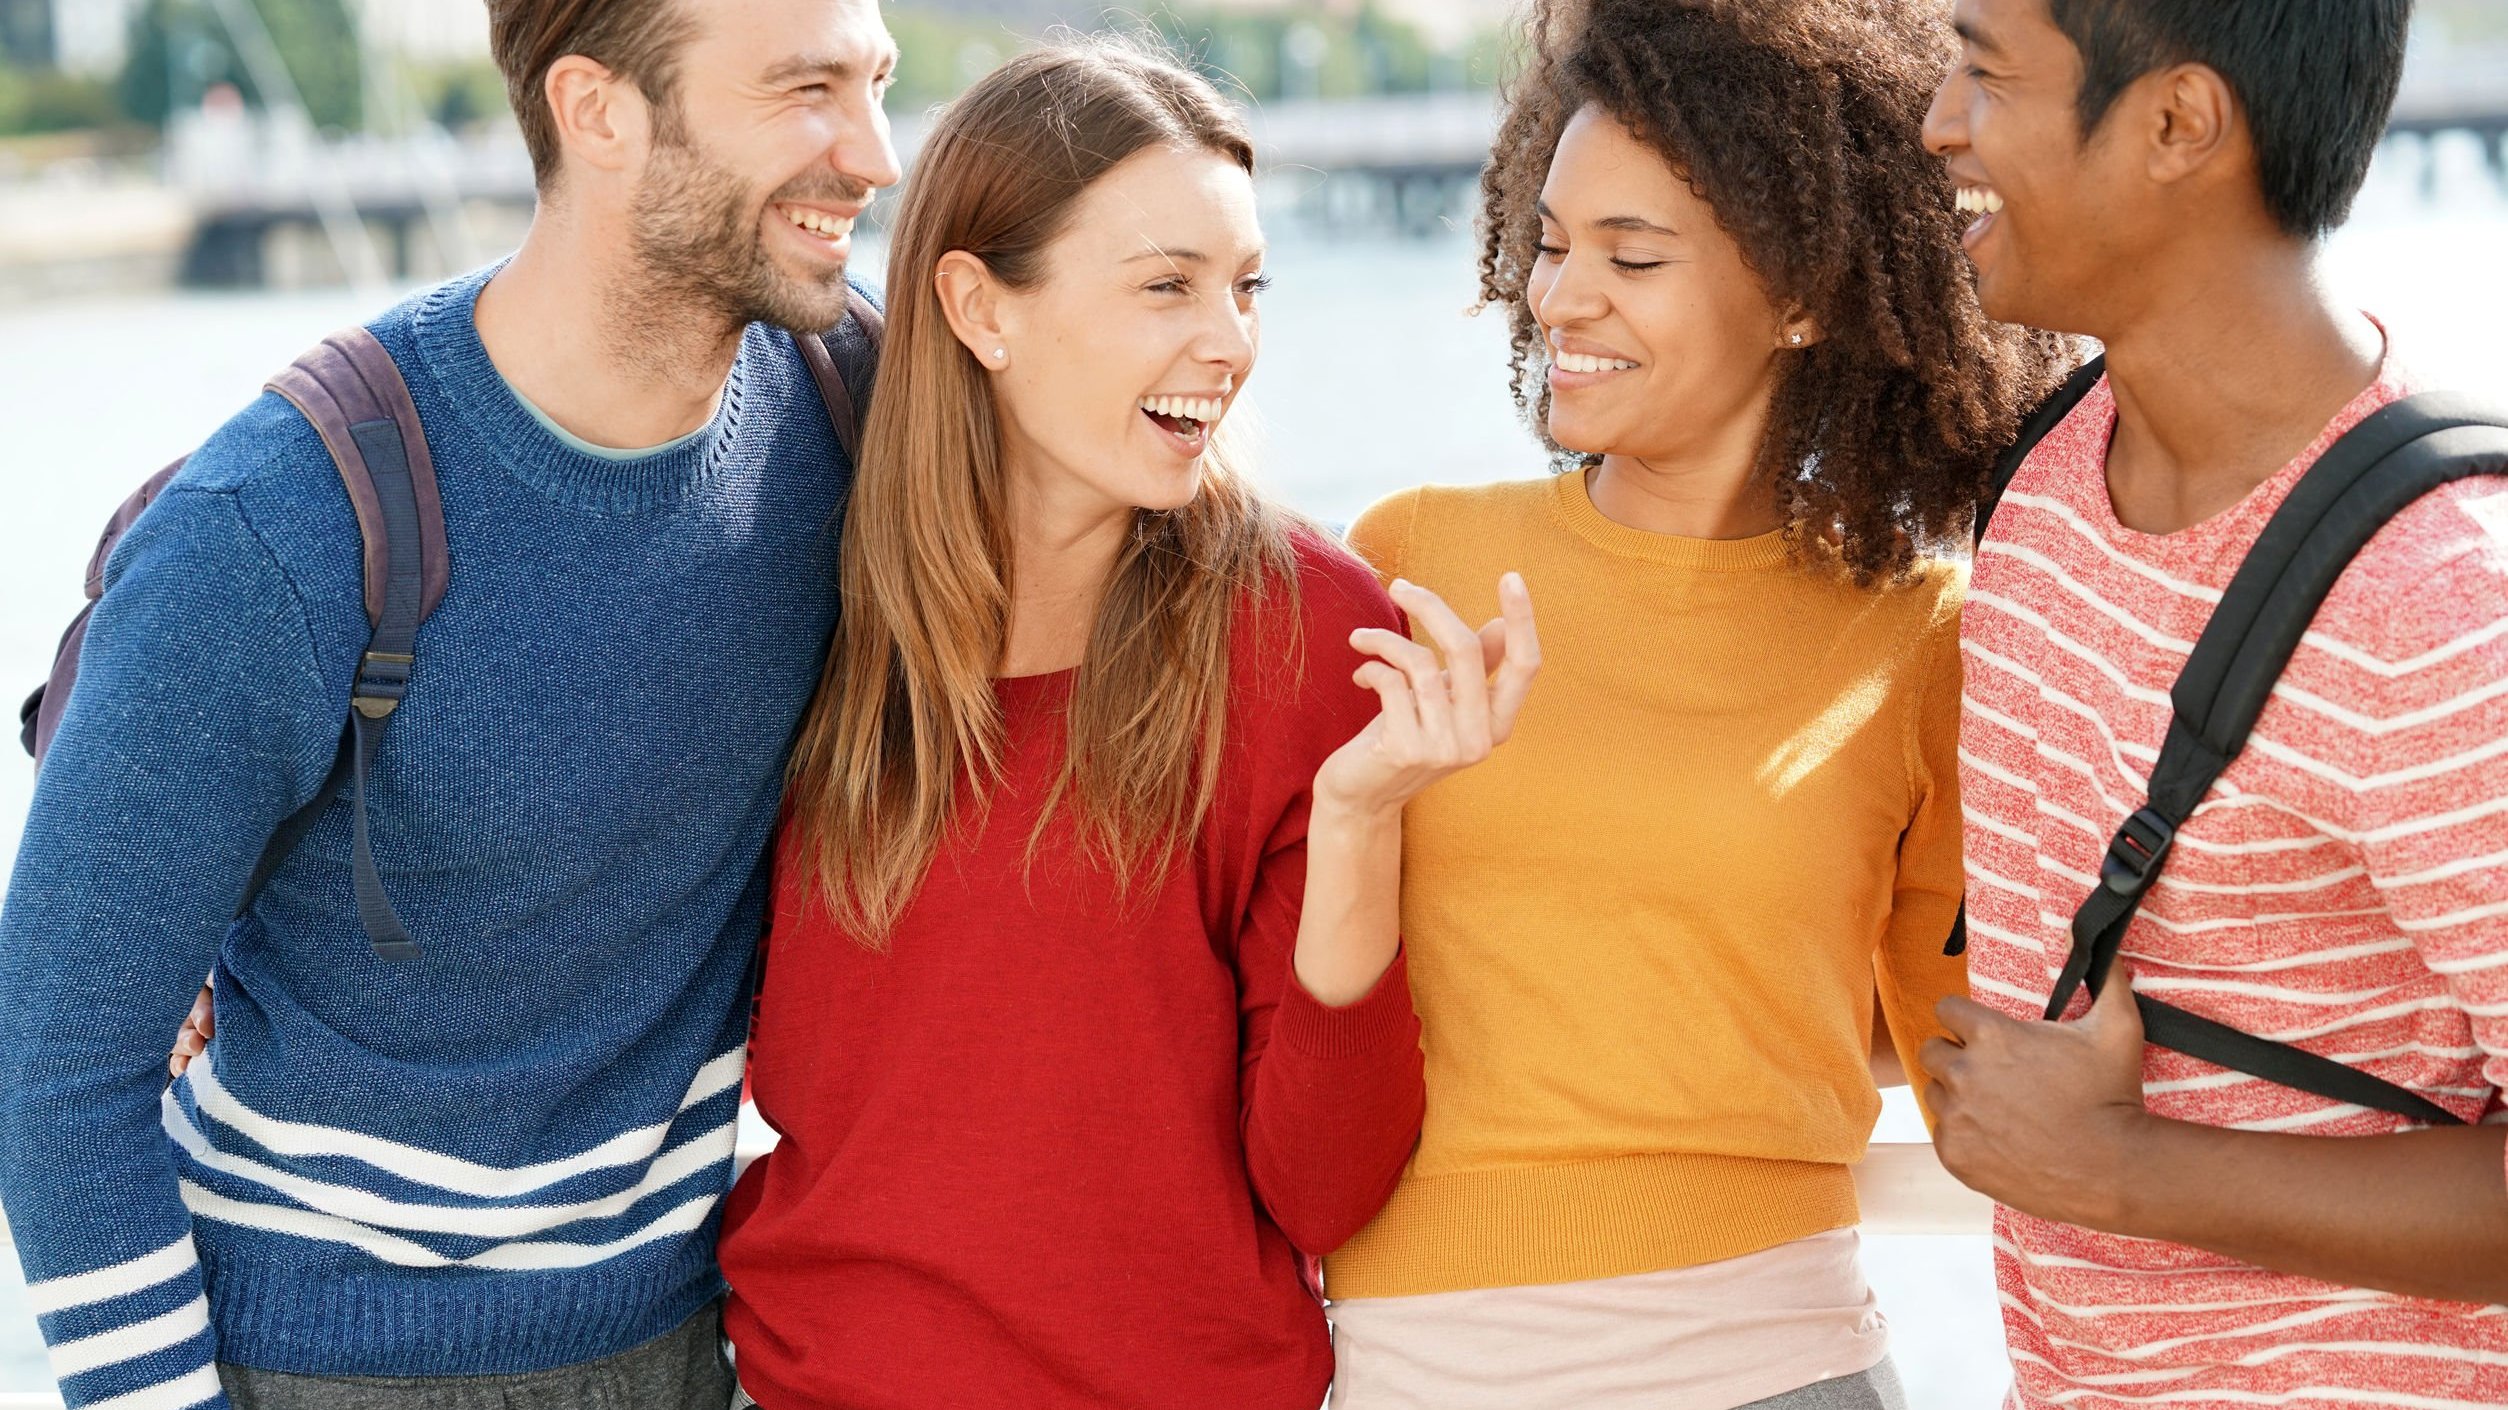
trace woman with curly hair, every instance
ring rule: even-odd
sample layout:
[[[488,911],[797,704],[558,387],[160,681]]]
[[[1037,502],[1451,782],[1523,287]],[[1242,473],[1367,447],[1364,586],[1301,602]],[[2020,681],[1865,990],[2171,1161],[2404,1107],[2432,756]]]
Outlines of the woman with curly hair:
[[[1403,924],[1428,1066],[1424,1136],[1385,1210],[1325,1263],[1339,1358],[1335,1408],[1840,1409],[1902,1405],[1881,1319],[1859,1267],[1853,1178],[1879,1109],[1876,1005],[1908,1071],[1943,996],[1965,992],[1962,962],[1944,953],[1962,891],[1957,787],[1959,543],[1989,465],[2051,373],[2049,350],[1983,319],[1961,255],[1953,189],[1919,137],[1932,87],[1948,60],[1931,7],[1862,0],[1592,0],[1573,13],[1554,0],[1536,14],[1540,51],[1514,96],[1484,186],[1483,294],[1510,310],[1519,400],[1567,472],[1526,482],[1406,491],[1369,510],[1351,537],[1382,575],[1438,591],[1469,617],[1502,569],[1518,567],[1545,597],[1545,690],[1500,758],[1425,791],[1405,813]]]

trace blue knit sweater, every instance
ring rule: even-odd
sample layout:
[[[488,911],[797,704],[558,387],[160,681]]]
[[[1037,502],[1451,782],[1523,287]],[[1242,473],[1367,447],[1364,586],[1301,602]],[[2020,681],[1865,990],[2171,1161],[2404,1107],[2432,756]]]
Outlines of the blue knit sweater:
[[[349,807],[335,804],[240,922],[228,921],[266,838],[325,778],[340,738],[353,666],[366,643],[359,537],[348,499],[315,433],[287,403],[267,393],[208,442],[116,550],[66,716],[44,766],[0,924],[0,1192],[69,1405],[133,1394],[132,1410],[223,1404],[212,1361],[338,1376],[457,1375],[535,1370],[597,1359],[666,1332],[716,1295],[715,1208],[728,1183],[752,962],[784,759],[834,625],[835,518],[846,474],[821,400],[788,337],[751,328],[710,426],[688,441],[624,462],[572,450],[535,421],[488,360],[471,316],[485,271],[426,292],[371,325],[408,379],[439,477],[451,554],[450,592],[420,635],[413,684],[386,737],[372,791],[373,847],[389,892],[423,950],[414,964],[379,961],[360,928],[351,888]],[[168,1091],[165,1054],[192,996],[215,967],[218,1027],[206,1057]]]

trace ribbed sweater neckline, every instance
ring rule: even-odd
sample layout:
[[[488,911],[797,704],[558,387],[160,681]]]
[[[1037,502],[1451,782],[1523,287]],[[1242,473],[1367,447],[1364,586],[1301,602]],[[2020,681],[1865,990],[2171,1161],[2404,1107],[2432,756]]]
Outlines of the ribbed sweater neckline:
[[[438,287],[421,302],[414,319],[414,336],[427,373],[437,381],[447,402],[492,458],[525,486],[547,500],[601,514],[630,515],[668,510],[699,492],[729,458],[740,437],[749,361],[747,346],[735,360],[712,420],[697,432],[645,456],[617,459],[591,455],[566,444],[535,418],[499,372],[479,336],[475,321],[476,299],[502,264]]]
[[[1677,568],[1707,572],[1763,571],[1783,567],[1789,559],[1782,530],[1736,540],[1704,539],[1657,533],[1630,527],[1610,519],[1593,503],[1585,470],[1571,470],[1554,477],[1554,507],[1562,522],[1575,534],[1608,553]]]

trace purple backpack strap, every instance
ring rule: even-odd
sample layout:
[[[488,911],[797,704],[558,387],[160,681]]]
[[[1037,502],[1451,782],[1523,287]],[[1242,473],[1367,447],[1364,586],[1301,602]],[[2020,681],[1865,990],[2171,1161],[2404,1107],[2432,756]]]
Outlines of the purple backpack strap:
[[[70,697],[88,624],[104,590],[103,575],[114,546],[184,465],[186,459],[178,459],[155,474],[121,504],[101,534],[87,569],[84,587],[85,602],[58,643],[54,666],[47,682],[27,697],[21,708],[21,744],[40,763],[55,733]]]
[[[437,482],[414,403],[395,363],[370,332],[361,327],[335,334],[267,383],[306,417],[331,455],[354,510],[363,544],[363,595],[373,634],[357,669],[337,760],[316,795],[279,825],[235,907],[238,917],[344,788],[355,807],[353,872],[361,920],[380,956],[412,958],[417,948],[391,906],[374,863],[366,808],[367,780],[386,725],[406,691],[415,660],[416,632],[442,599],[449,583],[449,560]],[[154,476],[124,502],[105,529],[87,571],[86,606],[64,635],[51,677],[21,708],[22,742],[40,764],[70,697],[87,625],[104,588],[104,568],[117,543],[185,464],[179,460]]]
[[[391,960],[415,959],[418,948],[386,895],[373,855],[368,812],[369,777],[386,727],[406,693],[415,666],[417,630],[440,603],[449,583],[449,561],[441,503],[422,426],[404,380],[389,353],[361,326],[334,335],[271,380],[268,387],[298,408],[328,448],[353,507],[363,543],[364,599],[373,634],[356,670],[338,757],[330,775],[312,799],[282,823],[266,849],[237,910],[242,911],[345,787],[352,807],[352,878],[360,919],[378,956]]]
[[[318,432],[338,468],[356,514],[365,548],[365,595],[370,622],[381,623],[389,593],[392,557],[402,525],[391,522],[368,460],[367,442],[388,428],[398,441],[414,501],[415,563],[420,575],[419,619],[429,615],[441,601],[449,582],[449,561],[439,493],[428,448],[411,395],[392,357],[365,327],[352,327],[329,337],[267,383],[268,389],[289,400]]]
[[[859,289],[847,284],[847,316],[827,334],[794,334],[794,339],[813,376],[851,469],[858,470],[862,428],[867,412],[885,329],[884,315]]]

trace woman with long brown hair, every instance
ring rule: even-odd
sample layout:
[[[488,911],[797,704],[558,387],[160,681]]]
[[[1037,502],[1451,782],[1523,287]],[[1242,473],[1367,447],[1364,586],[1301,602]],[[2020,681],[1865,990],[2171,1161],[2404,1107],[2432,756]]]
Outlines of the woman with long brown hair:
[[[1528,596],[1510,577],[1500,618],[1476,634],[1426,591],[1378,583],[1340,548],[1265,501],[1239,476],[1220,434],[1256,357],[1263,254],[1242,124],[1204,80],[1127,47],[1088,44],[1025,55],[971,88],[935,126],[903,203],[889,265],[887,347],[841,550],[842,621],[793,763],[752,1069],[758,1107],[783,1140],[733,1191],[720,1244],[740,1380],[765,1406],[1160,1406],[1314,1410],[1330,1379],[1330,1350],[1310,1268],[1376,1210],[1414,1142],[1421,1109],[1418,1032],[1395,934],[1401,811],[1408,798],[1506,738],[1537,663]],[[1425,627],[1434,650],[1402,636],[1396,602]]]
[[[1510,317],[1519,403],[1566,472],[1502,485],[1405,491],[1364,514],[1351,538],[1378,568],[1473,604],[1500,562],[1536,578],[1550,604],[1544,702],[1498,760],[1424,793],[1406,818],[1403,924],[1426,1042],[1428,1111],[1419,1151],[1380,1216],[1326,1262],[1340,1368],[1334,1410],[1893,1410],[1902,1405],[1881,1317],[1858,1264],[1853,1170],[1875,1125],[1875,998],[1907,1069],[1965,974],[1945,948],[1962,889],[1958,787],[1960,543],[1984,474],[2049,371],[2027,336],[1985,321],[1968,278],[1948,178],[1922,147],[1919,125],[1947,56],[1939,6],[1847,0],[1545,0],[1539,52],[1515,91],[1484,185],[1483,294]]]

